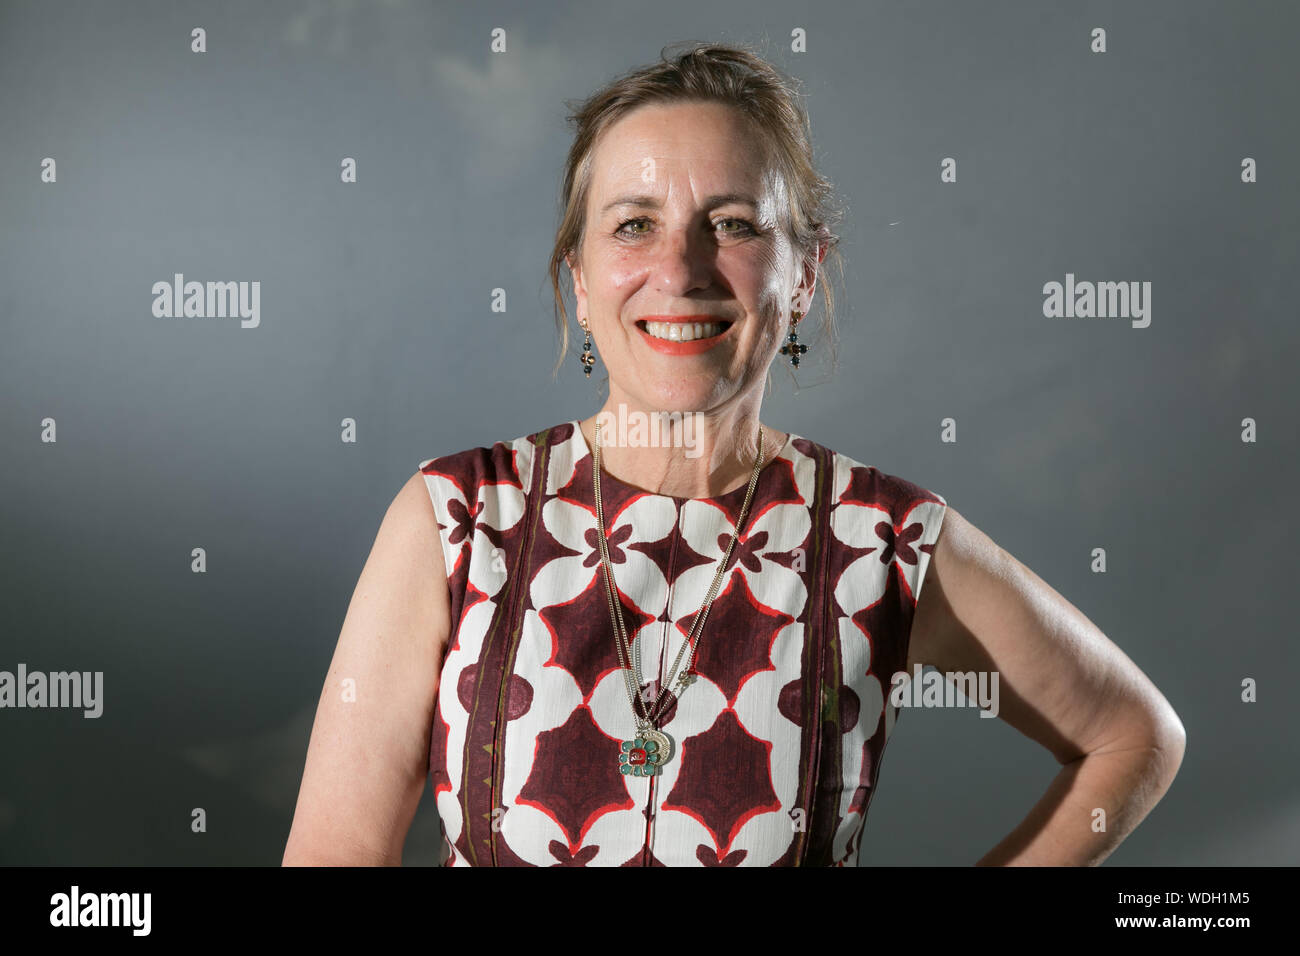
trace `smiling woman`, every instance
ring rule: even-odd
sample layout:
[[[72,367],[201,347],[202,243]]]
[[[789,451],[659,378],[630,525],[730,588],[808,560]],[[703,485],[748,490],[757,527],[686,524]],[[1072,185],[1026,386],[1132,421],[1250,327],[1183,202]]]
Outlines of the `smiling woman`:
[[[1068,602],[962,518],[941,495],[759,420],[766,377],[779,353],[798,365],[797,324],[811,308],[823,260],[837,254],[829,186],[814,169],[806,117],[789,80],[749,50],[702,44],[621,77],[579,106],[563,181],[564,210],[550,264],[565,354],[568,330],[559,269],[569,268],[588,373],[594,344],[608,373],[608,396],[595,413],[506,441],[424,460],[390,507],[348,611],[318,710],[285,863],[397,862],[427,776],[444,826],[446,865],[856,865],[864,823],[900,706],[889,698],[894,675],[922,663],[946,672],[997,671],[1007,695],[997,714],[1050,749],[1064,767],[1047,797],[982,863],[1095,863],[1104,858],[1160,798],[1182,759],[1183,729],[1171,707],[1128,658]],[[647,440],[612,423],[653,416],[696,429],[692,442]],[[833,341],[832,298],[824,282],[823,344]],[[361,691],[345,700],[335,690],[346,677]]]

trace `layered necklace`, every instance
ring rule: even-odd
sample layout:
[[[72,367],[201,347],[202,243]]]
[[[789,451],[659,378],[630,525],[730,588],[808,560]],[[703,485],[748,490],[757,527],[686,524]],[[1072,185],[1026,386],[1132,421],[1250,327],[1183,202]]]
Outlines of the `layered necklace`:
[[[643,682],[639,646],[635,656],[624,623],[607,548],[600,484],[600,423],[596,422],[593,461],[593,485],[599,531],[598,543],[605,575],[607,597],[626,689],[636,728],[634,738],[620,742],[619,773],[635,776],[655,776],[674,754],[674,741],[657,726],[663,715],[663,706],[668,689],[675,686],[677,695],[696,680],[695,662],[698,649],[697,639],[719,590],[729,559],[745,521],[763,461],[763,432],[760,424],[757,456],[739,517],[703,605],[696,615],[689,635],[679,651],[667,678],[653,704],[648,707],[639,692]],[[673,681],[688,646],[690,651],[686,669]]]

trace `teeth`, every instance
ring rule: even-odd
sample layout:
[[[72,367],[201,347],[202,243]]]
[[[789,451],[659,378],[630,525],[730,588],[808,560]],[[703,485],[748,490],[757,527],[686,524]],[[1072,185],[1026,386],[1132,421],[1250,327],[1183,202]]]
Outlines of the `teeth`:
[[[721,333],[724,327],[722,323],[713,322],[699,323],[676,323],[648,321],[645,326],[649,334],[655,337],[672,341],[691,341],[696,339],[711,338]]]

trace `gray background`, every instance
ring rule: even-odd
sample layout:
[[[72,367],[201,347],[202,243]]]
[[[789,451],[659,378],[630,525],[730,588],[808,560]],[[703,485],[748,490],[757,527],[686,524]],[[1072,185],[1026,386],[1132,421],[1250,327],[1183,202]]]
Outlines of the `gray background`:
[[[546,275],[567,133],[563,106],[679,39],[750,41],[805,84],[819,160],[847,203],[840,367],[831,375],[816,337],[798,389],[780,366],[763,419],[934,490],[1078,606],[1155,680],[1187,726],[1188,754],[1171,791],[1110,864],[1291,864],[1300,859],[1300,782],[1294,764],[1292,577],[1294,532],[1297,221],[1297,9],[1293,3],[655,3],[392,3],[5,3],[0,6],[0,405],[3,623],[0,669],[105,671],[105,713],[0,710],[0,862],[34,864],[278,864],[289,828],[317,696],[353,589],[387,504],[423,459],[507,439],[596,411],[601,397],[571,355],[552,381],[556,347]],[[1050,755],[1006,725],[965,710],[903,711],[867,824],[861,864],[971,864],[1021,821],[1058,769]],[[262,281],[262,324],[153,318],[151,285],[177,271],[194,280]],[[1042,283],[1078,279],[1152,281],[1152,325],[1042,317]],[[404,861],[436,864],[439,825],[427,787]],[[359,183],[339,184],[341,157],[358,158]],[[1239,702],[1242,677],[1259,680],[1259,703]],[[1259,183],[1240,183],[1241,157],[1259,161]],[[341,418],[359,421],[359,443],[339,442]],[[1107,28],[1109,53],[1089,52],[1092,27]],[[939,421],[957,417],[958,443],[940,443]],[[208,53],[190,53],[191,27],[207,28]],[[1090,550],[1107,548],[1109,573],[1090,573]],[[939,182],[939,161],[958,159],[958,183]],[[789,52],[792,28],[807,29],[809,53]],[[507,30],[508,53],[488,52],[492,28]],[[1245,416],[1259,421],[1258,444],[1239,441]],[[207,808],[208,833],[190,833],[194,806]],[[208,550],[208,573],[190,573],[194,546]],[[57,444],[38,440],[45,416],[58,420]],[[58,160],[58,184],[38,178],[45,156]],[[488,308],[495,287],[510,295],[505,315]]]

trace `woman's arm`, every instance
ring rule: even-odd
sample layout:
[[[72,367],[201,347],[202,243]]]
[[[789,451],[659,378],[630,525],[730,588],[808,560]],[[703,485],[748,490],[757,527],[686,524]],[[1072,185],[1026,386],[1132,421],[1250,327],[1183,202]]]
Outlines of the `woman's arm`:
[[[1171,784],[1183,757],[1186,730],[1168,701],[1135,664],[1071,603],[949,507],[932,555],[915,614],[906,667],[909,675],[918,662],[945,672],[998,671],[999,717],[1052,752],[1063,768],[1025,820],[975,865],[1096,865],[1106,858],[1153,808]],[[1096,807],[1105,811],[1105,832],[1095,832]]]
[[[404,842],[424,789],[428,766],[431,726],[444,649],[449,631],[449,598],[437,523],[422,474],[417,473],[405,484],[388,509],[352,597],[318,705],[295,814],[282,865],[400,865]]]

